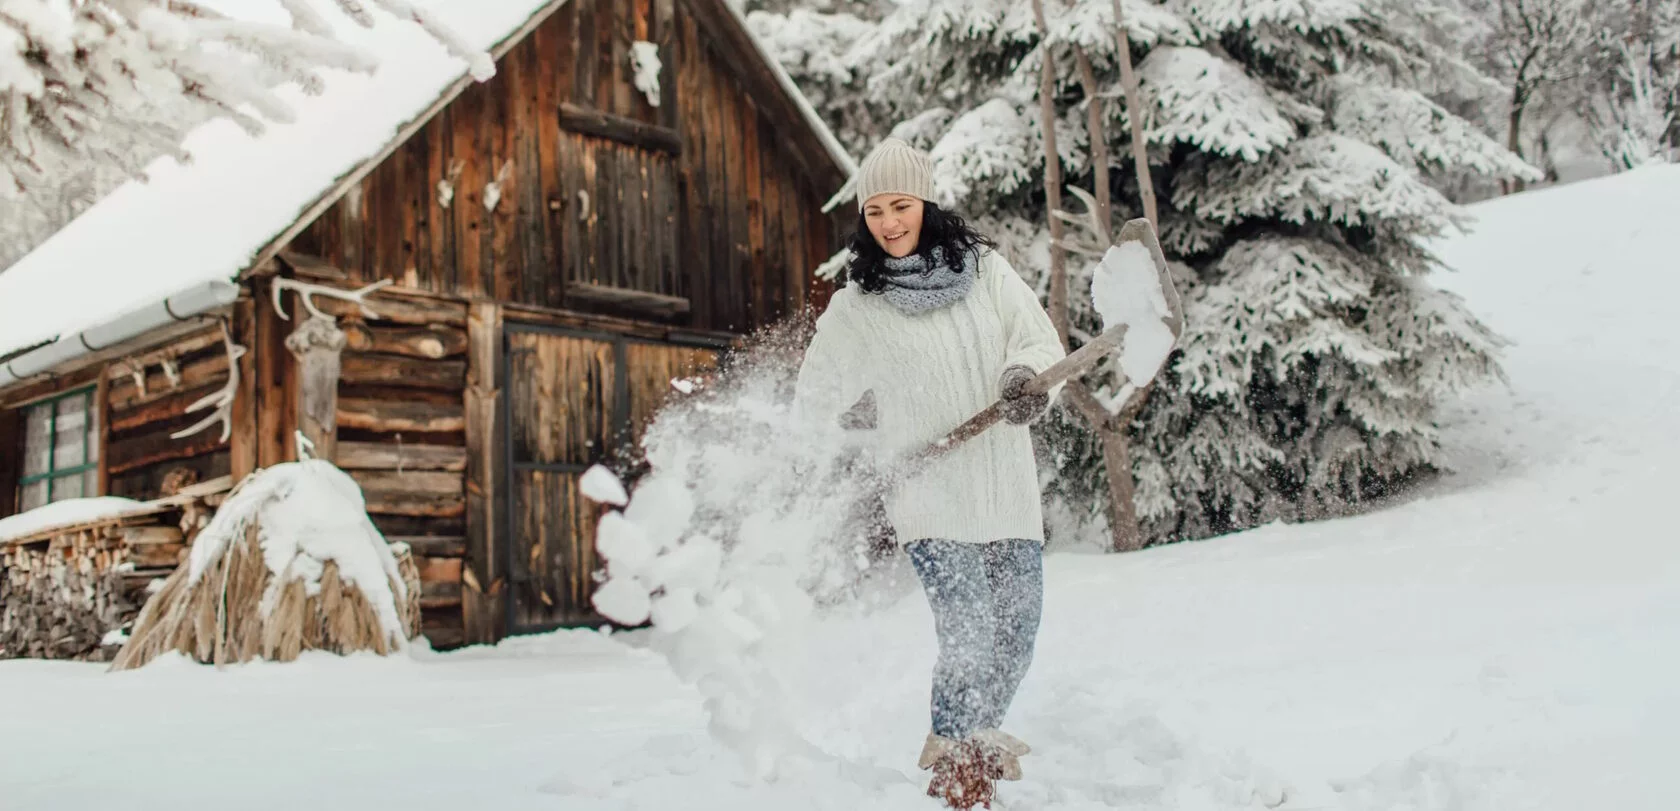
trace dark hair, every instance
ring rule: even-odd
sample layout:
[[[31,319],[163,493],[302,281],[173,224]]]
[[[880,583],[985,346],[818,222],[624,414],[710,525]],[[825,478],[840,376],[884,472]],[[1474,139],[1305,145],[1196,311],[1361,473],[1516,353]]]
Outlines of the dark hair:
[[[916,254],[930,260],[933,248],[939,247],[951,263],[960,270],[962,263],[959,258],[966,253],[973,253],[977,261],[982,249],[995,249],[995,243],[969,226],[959,215],[941,208],[931,201],[924,201],[924,211]],[[851,255],[846,268],[846,279],[856,283],[866,293],[880,293],[885,290],[887,273],[884,262],[889,257],[870,232],[866,216],[860,211],[857,228],[847,242]]]

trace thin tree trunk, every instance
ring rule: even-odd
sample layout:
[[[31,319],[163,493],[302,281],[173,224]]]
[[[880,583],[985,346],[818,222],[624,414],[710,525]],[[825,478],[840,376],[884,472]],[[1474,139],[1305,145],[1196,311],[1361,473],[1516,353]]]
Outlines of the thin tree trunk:
[[[1522,93],[1514,91],[1509,120],[1508,150],[1523,159],[1520,138],[1520,128],[1525,103],[1521,97]],[[1525,184],[1520,176],[1510,181],[1507,193],[1520,192],[1524,190]]]
[[[1054,213],[1062,209],[1062,178],[1055,129],[1055,70],[1043,0],[1033,0],[1033,10],[1041,38],[1041,62],[1040,103],[1046,164],[1044,185],[1047,201],[1050,242],[1050,273],[1049,314],[1064,348],[1068,345],[1069,318],[1067,282],[1062,244],[1064,227]]]
[[[1099,406],[1096,415],[1086,414],[1101,443],[1108,475],[1109,496],[1107,514],[1111,535],[1111,550],[1118,552],[1141,549],[1141,533],[1136,513],[1126,425],[1118,422]],[[1097,82],[1088,56],[1082,47],[1075,46],[1076,59],[1088,101],[1087,127],[1092,150],[1097,237],[1105,247],[1113,243],[1110,231],[1112,202],[1106,129],[1097,95]],[[1075,381],[1076,393],[1089,398],[1082,385]]]
[[[1093,68],[1089,58],[1083,47],[1075,45],[1075,52],[1082,82],[1086,90],[1087,104],[1087,124],[1091,148],[1091,164],[1093,168],[1096,221],[1102,230],[1100,236],[1105,246],[1112,243],[1109,233],[1112,221],[1112,198],[1109,173],[1110,155],[1103,118],[1103,111],[1097,91],[1097,85]]]
[[[1121,0],[1112,0],[1117,34],[1118,60],[1121,73],[1122,87],[1126,96],[1128,117],[1130,121],[1131,147],[1138,179],[1140,194],[1145,215],[1158,232],[1160,227],[1157,203],[1147,156],[1147,143],[1143,120],[1145,116],[1138,82],[1132,63],[1128,37],[1124,19]]]
[[[1142,548],[1142,534],[1135,504],[1135,493],[1126,424],[1122,424],[1099,432],[1108,478],[1110,496],[1107,513],[1111,531],[1111,549],[1115,552],[1135,551]]]

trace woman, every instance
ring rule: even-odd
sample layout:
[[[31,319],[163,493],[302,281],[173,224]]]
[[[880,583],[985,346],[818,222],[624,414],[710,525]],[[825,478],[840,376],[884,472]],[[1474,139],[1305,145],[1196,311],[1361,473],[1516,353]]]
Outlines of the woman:
[[[1045,412],[1053,394],[1027,394],[1026,382],[1064,356],[1062,344],[1035,294],[986,238],[934,203],[930,158],[901,140],[887,139],[863,162],[856,183],[861,221],[851,243],[846,286],[835,294],[820,320],[799,375],[797,400],[802,413],[865,433],[877,454],[889,459],[925,446],[1000,398],[1006,421],[957,448],[887,496],[888,515],[922,582],[935,619],[940,651],[932,686],[932,729],[919,762],[935,772],[930,794],[947,793],[964,766],[980,762],[991,779],[1020,779],[1019,757],[1028,747],[997,729],[1031,661],[1042,605],[1042,521],[1038,478],[1028,426]]]

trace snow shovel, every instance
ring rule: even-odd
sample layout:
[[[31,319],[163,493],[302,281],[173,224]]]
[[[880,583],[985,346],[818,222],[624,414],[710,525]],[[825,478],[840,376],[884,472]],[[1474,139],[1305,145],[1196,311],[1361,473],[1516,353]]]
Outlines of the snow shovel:
[[[1151,223],[1144,217],[1125,222],[1115,244],[1109,248],[1093,278],[1093,298],[1104,319],[1104,332],[1033,378],[1026,386],[1026,393],[1042,394],[1087,372],[1109,353],[1125,355],[1127,332],[1135,326],[1141,335],[1153,330],[1157,345],[1149,347],[1158,358],[1145,358],[1142,363],[1128,364],[1125,357],[1120,358],[1132,386],[1140,389],[1149,384],[1181,335],[1183,327],[1182,305],[1171,280],[1169,267]],[[895,467],[900,479],[979,435],[1003,419],[1002,401],[997,401],[918,453],[912,454]],[[1144,322],[1150,318],[1157,319],[1171,335],[1166,345],[1159,345],[1159,330]],[[1158,290],[1147,285],[1147,268],[1138,263],[1151,262]],[[1158,294],[1158,301],[1115,300],[1148,298]]]

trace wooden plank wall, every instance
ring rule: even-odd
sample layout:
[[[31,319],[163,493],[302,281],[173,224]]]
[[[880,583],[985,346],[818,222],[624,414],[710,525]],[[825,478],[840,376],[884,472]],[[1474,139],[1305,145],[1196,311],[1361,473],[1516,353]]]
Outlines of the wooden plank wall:
[[[808,272],[835,248],[837,219],[820,214],[820,205],[841,180],[832,165],[812,166],[815,139],[791,105],[763,89],[768,71],[753,67],[728,34],[721,0],[572,0],[503,57],[494,80],[472,86],[304,232],[293,246],[347,270],[355,284],[387,277],[420,290],[541,307],[639,317],[613,304],[566,296],[566,283],[580,281],[690,299],[689,313],[666,317],[672,325],[719,331],[749,332],[812,300]],[[661,44],[661,102],[656,108],[634,85],[629,46],[641,38]]]

